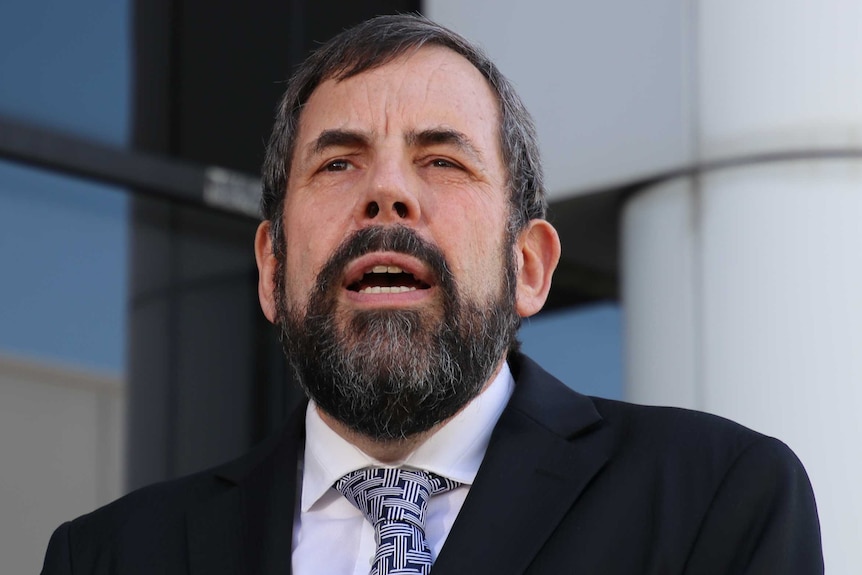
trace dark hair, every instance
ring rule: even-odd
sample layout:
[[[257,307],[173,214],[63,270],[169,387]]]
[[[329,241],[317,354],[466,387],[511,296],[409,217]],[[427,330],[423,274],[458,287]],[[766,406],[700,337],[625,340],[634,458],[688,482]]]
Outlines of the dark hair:
[[[263,187],[261,205],[263,217],[271,221],[274,249],[278,254],[283,247],[281,216],[301,110],[317,86],[328,79],[342,80],[383,65],[411,50],[418,49],[427,44],[445,47],[464,57],[480,71],[496,94],[500,105],[500,139],[504,165],[508,167],[511,209],[510,232],[520,231],[532,218],[544,218],[547,207],[540,159],[533,121],[511,84],[483,52],[460,36],[420,15],[403,14],[376,17],[344,31],[319,48],[302,63],[288,83],[286,91],[277,109],[276,119],[267,149],[262,174]]]

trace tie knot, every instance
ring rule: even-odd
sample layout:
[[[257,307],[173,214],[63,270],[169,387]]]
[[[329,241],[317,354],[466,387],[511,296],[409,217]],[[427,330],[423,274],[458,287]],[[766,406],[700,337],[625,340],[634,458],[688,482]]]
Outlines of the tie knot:
[[[459,483],[426,471],[396,468],[366,468],[347,474],[336,482],[334,487],[361,512],[374,528],[377,542],[377,548],[370,575],[429,575],[433,560],[432,553],[425,537],[425,523],[427,504],[430,496],[459,487]]]
[[[456,488],[461,484],[427,471],[398,468],[366,468],[349,473],[336,482],[334,486],[349,501],[364,514],[367,520],[377,528],[380,523],[388,521],[409,523],[424,531],[427,503],[431,496]]]

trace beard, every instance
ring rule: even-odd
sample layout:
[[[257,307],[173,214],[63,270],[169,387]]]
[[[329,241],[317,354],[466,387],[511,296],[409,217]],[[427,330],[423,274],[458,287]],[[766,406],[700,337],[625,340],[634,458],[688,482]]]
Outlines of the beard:
[[[461,295],[441,251],[405,226],[364,228],[347,237],[319,273],[304,313],[289,304],[285,293],[284,256],[280,256],[276,277],[276,304],[284,352],[302,388],[320,409],[355,432],[379,442],[398,441],[426,431],[454,415],[480,393],[514,340],[520,319],[515,310],[515,267],[512,235],[507,232],[501,256],[504,263],[497,292],[482,302]],[[400,252],[417,258],[429,268],[441,297],[437,305],[417,309],[339,310],[338,303],[342,274],[348,263],[361,255],[376,251]]]

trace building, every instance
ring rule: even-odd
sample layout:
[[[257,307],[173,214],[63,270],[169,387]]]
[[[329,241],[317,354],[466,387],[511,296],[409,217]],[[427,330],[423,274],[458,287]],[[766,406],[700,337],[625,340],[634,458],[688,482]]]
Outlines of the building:
[[[34,571],[54,526],[139,485],[189,472],[231,457],[276,427],[295,398],[270,329],[257,310],[251,242],[255,179],[280,82],[315,42],[375,12],[419,10],[481,43],[515,84],[537,118],[555,219],[565,246],[548,313],[524,327],[525,349],[553,363],[564,349],[567,362],[549,366],[581,391],[642,402],[681,405],[725,415],[789,443],[807,466],[817,494],[829,573],[856,573],[862,565],[862,503],[855,488],[862,480],[859,456],[862,367],[862,231],[862,78],[862,1],[844,0],[776,2],[661,0],[598,3],[429,0],[425,2],[287,2],[262,8],[226,1],[84,1],[72,6],[53,0],[41,3],[7,2],[0,10],[0,396],[0,554],[10,572]]]

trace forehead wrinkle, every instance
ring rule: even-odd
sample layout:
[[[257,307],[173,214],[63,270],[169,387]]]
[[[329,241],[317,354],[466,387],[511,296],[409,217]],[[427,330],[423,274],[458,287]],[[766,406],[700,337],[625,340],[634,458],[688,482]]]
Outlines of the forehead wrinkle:
[[[496,152],[500,152],[499,109],[492,105],[471,114],[475,119],[487,114],[485,120],[496,124],[492,138],[486,142],[485,134],[473,133],[473,124],[468,131],[461,130],[459,110],[463,107],[458,102],[449,100],[445,106],[440,104],[441,86],[452,84],[474,84],[473,79],[479,80],[470,90],[471,101],[483,100],[487,94],[496,105],[497,101],[486,79],[465,60],[470,67],[465,71],[458,61],[441,61],[434,59],[431,65],[415,62],[413,58],[437,52],[444,55],[451,53],[448,49],[431,46],[396,58],[379,67],[343,78],[331,78],[322,83],[316,91],[321,95],[325,86],[328,97],[343,100],[336,106],[328,102],[321,110],[329,109],[330,119],[336,121],[332,131],[352,132],[364,137],[364,141],[358,138],[351,144],[356,146],[373,147],[378,139],[394,135],[413,148],[435,145],[451,145],[486,168],[496,163]],[[327,145],[323,130],[318,139],[309,143],[305,148],[309,161]],[[430,116],[418,113],[429,101],[431,107]],[[450,124],[454,113],[455,125]],[[462,56],[452,53],[460,61]]]

